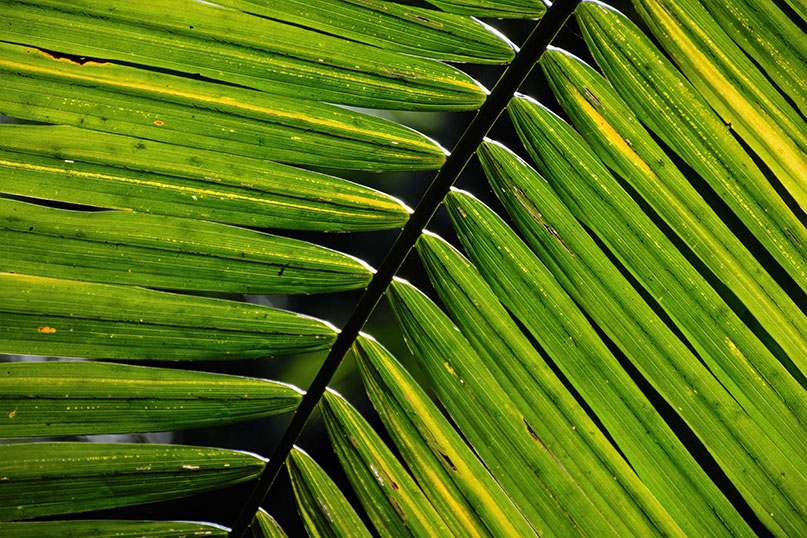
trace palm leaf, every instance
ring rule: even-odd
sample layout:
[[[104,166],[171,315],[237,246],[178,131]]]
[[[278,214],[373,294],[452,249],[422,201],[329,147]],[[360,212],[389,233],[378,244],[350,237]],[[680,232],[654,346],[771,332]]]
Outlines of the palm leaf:
[[[367,536],[362,517],[384,536],[689,536],[797,535],[807,525],[804,385],[807,318],[804,307],[807,230],[796,204],[804,204],[802,25],[766,0],[757,11],[745,1],[634,1],[638,12],[669,50],[669,61],[628,17],[598,2],[584,2],[576,11],[582,34],[607,80],[580,60],[555,48],[540,63],[572,126],[529,97],[519,96],[506,108],[538,171],[501,144],[483,138],[577,2],[544,4],[525,0],[434,0],[439,11],[389,2],[225,0],[221,2],[13,0],[0,6],[0,113],[34,125],[0,125],[0,229],[6,254],[0,265],[0,353],[87,358],[83,361],[11,363],[0,370],[1,438],[164,431],[220,425],[297,410],[268,463],[251,454],[192,446],[45,442],[0,445],[0,520],[26,519],[140,504],[197,493],[259,478],[232,525],[232,536],[286,536],[260,504],[285,461],[302,519],[311,536]],[[287,384],[199,371],[195,360],[248,359],[331,349],[306,394]],[[223,535],[227,529],[204,524],[92,519],[1,523],[3,534]],[[367,287],[343,329],[304,315],[242,302],[237,294],[329,294]],[[320,170],[382,172],[441,169],[414,212],[394,197]],[[447,112],[482,108],[451,154],[428,137],[397,122],[412,116],[354,108]],[[372,231],[405,228],[378,269],[327,247],[318,232]],[[410,373],[375,338],[357,335],[385,290],[420,374]],[[390,442],[356,408],[326,387],[349,347]],[[320,408],[333,449],[359,502],[351,505],[339,469],[322,468],[293,444],[314,409]],[[515,229],[470,194],[448,191],[474,152]],[[546,15],[518,53],[501,33],[469,16],[534,18]],[[394,275],[414,244],[442,305]],[[448,62],[511,63],[491,92]],[[455,231],[469,259],[424,227],[444,198]],[[103,363],[92,359],[182,361],[182,370]],[[757,162],[788,191],[771,185]],[[713,203],[710,188],[735,216]],[[762,246],[747,245],[745,226]],[[695,438],[716,462],[698,454]]]

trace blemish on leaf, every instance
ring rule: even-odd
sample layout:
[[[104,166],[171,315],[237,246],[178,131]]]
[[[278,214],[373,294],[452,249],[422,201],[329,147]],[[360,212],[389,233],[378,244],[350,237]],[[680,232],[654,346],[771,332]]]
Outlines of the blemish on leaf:
[[[43,333],[55,333],[56,331],[56,329],[51,327],[39,327],[38,330],[38,332]]]
[[[531,427],[529,423],[525,420],[527,419],[522,418],[522,420],[526,427],[528,432],[535,442],[536,441],[541,442],[540,439]]]
[[[17,411],[16,409],[9,413],[8,417],[11,419],[13,419],[16,415]]]
[[[443,453],[444,452],[439,452],[440,455],[448,466],[453,470],[451,471],[457,471],[457,469],[453,462],[449,457],[449,456]]]
[[[160,126],[164,125],[164,122],[159,120],[156,120],[154,123],[155,125]]]

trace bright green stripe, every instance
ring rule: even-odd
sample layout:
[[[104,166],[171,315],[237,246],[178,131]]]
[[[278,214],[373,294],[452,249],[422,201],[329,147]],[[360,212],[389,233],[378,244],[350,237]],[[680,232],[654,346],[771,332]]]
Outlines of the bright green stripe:
[[[344,470],[370,519],[380,535],[399,537],[431,537],[454,536],[408,473],[392,454],[378,435],[355,409],[339,395],[333,392],[326,392],[320,402],[320,408],[331,442]]]
[[[626,179],[719,279],[731,289],[789,356],[796,359],[807,356],[807,318],[803,313],[694,189],[659,146],[639,123],[635,115],[602,77],[576,57],[559,50],[551,50],[544,54],[541,64],[558,98],[580,132],[602,160]]]
[[[383,120],[337,107],[178,77],[166,74],[107,63],[77,63],[56,59],[35,49],[11,45],[0,45],[0,71],[4,80],[4,90],[0,97],[0,112],[25,119],[72,125],[203,149],[214,148],[220,152],[291,163],[373,170],[436,168],[445,160],[444,152],[435,143],[408,128]]]
[[[69,521],[25,522],[0,523],[0,535],[9,538],[77,538],[85,537],[102,538],[180,538],[197,537],[226,538],[228,534],[228,529],[209,523],[200,523],[149,521],[106,520],[89,520],[85,521]]]
[[[281,2],[270,2],[266,0],[222,0],[217,4],[311,28],[382,48],[445,61],[485,63],[507,63],[514,57],[513,48],[505,38],[480,22],[466,17],[378,0],[368,2],[361,0],[285,0]]]
[[[419,109],[474,109],[484,100],[484,92],[478,84],[455,68],[436,62],[387,51],[270,20],[189,0],[113,0],[106,2],[95,0],[46,0],[34,2],[4,2],[0,11],[5,25],[3,40],[75,55],[129,62],[194,74],[287,96],[367,107]]]
[[[514,204],[511,212],[521,211],[520,226],[531,228],[531,236],[543,235],[547,224],[561,237],[570,237],[564,245],[573,253],[583,244],[585,233],[575,220],[580,219],[610,250],[658,303],[692,344],[714,375],[755,420],[784,448],[793,448],[793,456],[807,470],[807,427],[807,392],[752,332],[621,187],[568,124],[538,103],[523,97],[511,102],[509,110],[522,140],[552,189],[544,182],[535,187],[528,186],[515,175],[503,181],[509,192],[519,193],[519,204]],[[536,220],[532,199],[553,206],[553,211]]]
[[[0,438],[43,437],[164,431],[208,426],[250,420],[294,410],[301,399],[300,390],[288,385],[257,379],[189,371],[76,361],[66,362],[42,362],[4,363],[0,369],[0,401],[4,412],[0,416]]]
[[[453,219],[458,221],[462,212],[479,220],[479,226],[468,239],[477,256],[484,257],[485,274],[494,291],[470,263],[444,241],[427,235],[420,238],[417,249],[445,306],[496,379],[519,404],[545,444],[571,455],[563,465],[585,475],[615,503],[638,504],[661,520],[674,516],[660,525],[679,526],[686,536],[749,536],[751,531],[681,444],[594,332],[582,314],[512,231],[483,206],[469,198],[453,193],[446,202]],[[499,296],[512,308],[599,417],[638,475],[639,479],[539,355],[502,306]]]
[[[401,202],[378,191],[337,178],[267,161],[64,126],[2,125],[0,131],[0,192],[117,209],[123,209],[260,227],[331,231],[368,230],[401,227],[408,217],[408,210]]]
[[[221,488],[257,477],[263,469],[265,460],[249,453],[217,449],[172,445],[87,443],[20,443],[0,446],[0,477],[4,481],[0,493],[0,520],[25,519],[49,515],[82,512],[158,501]]]
[[[765,72],[794,103],[801,111],[803,115],[807,115],[807,64],[803,61],[807,56],[807,39],[797,25],[786,16],[773,2],[752,0],[701,0],[703,4],[734,41],[761,66]],[[807,8],[807,3],[802,4]]]
[[[306,453],[296,447],[289,453],[286,464],[300,514],[309,537],[314,538],[370,538],[371,534],[366,528],[360,518],[341,492],[320,466]]]
[[[546,6],[538,0],[426,0],[431,4],[444,11],[448,12],[481,17],[538,19],[546,12]]]
[[[393,356],[377,342],[365,336],[359,336],[352,350],[357,360],[367,393],[399,450],[426,495],[456,534],[463,536],[520,537],[536,536],[534,531],[486,469],[411,376]]]
[[[790,211],[724,124],[703,99],[630,20],[600,3],[582,2],[577,10],[577,18],[594,57],[616,89],[643,122],[702,176],[784,268],[802,289],[807,290],[807,230]]]
[[[0,241],[5,245],[5,255],[0,261],[0,271],[52,277],[169,289],[263,294],[316,293],[359,288],[368,284],[372,272],[366,265],[354,258],[306,242],[223,225],[177,218],[129,212],[83,212],[59,210],[0,198]]]
[[[577,476],[574,465],[566,461],[569,455],[556,451],[550,440],[542,439],[543,429],[538,423],[534,427],[506,391],[499,385],[459,331],[441,310],[420,292],[401,280],[392,283],[387,293],[410,349],[454,420],[474,447],[493,474],[528,518],[540,536],[546,533],[567,536],[579,534],[653,536],[661,533],[640,511],[630,506],[610,506],[597,488],[589,488],[584,476]]]
[[[315,319],[258,305],[159,292],[138,288],[2,273],[0,279],[0,353],[99,358],[172,360],[242,358],[305,352],[327,348],[336,336],[332,327]]]
[[[263,508],[259,508],[251,524],[253,534],[253,538],[287,538],[286,534],[277,522]]]
[[[680,0],[663,4],[658,0],[640,0],[636,2],[638,12],[658,40],[697,89],[720,115],[766,163],[803,209],[807,210],[807,124],[764,75],[729,37],[700,3],[690,0]],[[798,41],[807,42],[807,34],[795,36]]]
[[[703,441],[761,518],[771,527],[795,528],[804,524],[805,512],[804,499],[798,492],[807,487],[807,481],[790,456],[794,454],[793,448],[777,446],[726,391],[706,368],[655,314],[593,241],[579,226],[571,226],[554,216],[562,209],[555,196],[540,196],[535,189],[548,189],[544,180],[524,163],[502,148],[498,153],[511,155],[503,161],[512,165],[487,170],[495,192],[513,193],[499,197],[513,218],[517,219],[529,245],[539,251],[543,262],[566,291],[635,365],[639,371],[680,414]],[[536,215],[543,223],[538,235],[534,235]],[[522,192],[508,190],[517,180]],[[463,246],[472,250],[466,241]]]

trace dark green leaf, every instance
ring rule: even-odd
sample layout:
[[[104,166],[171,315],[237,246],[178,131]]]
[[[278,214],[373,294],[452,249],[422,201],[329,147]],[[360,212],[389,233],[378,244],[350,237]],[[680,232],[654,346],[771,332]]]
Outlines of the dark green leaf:
[[[339,291],[364,287],[373,275],[371,269],[359,260],[306,242],[223,225],[164,216],[119,211],[85,212],[68,211],[8,200],[0,199],[0,240],[5,246],[5,255],[0,261],[0,271],[61,278],[178,290],[271,294],[303,294]]]
[[[251,304],[159,292],[138,288],[0,273],[0,353],[99,358],[173,360],[186,360],[260,357],[326,349],[335,337],[334,328],[320,321],[288,312]]]
[[[287,459],[286,464],[297,501],[298,508],[310,538],[370,538],[371,534],[335,484],[315,461],[299,448],[293,448]]]
[[[2,125],[0,129],[0,192],[107,208],[131,210],[258,227],[329,231],[371,230],[400,227],[407,221],[409,211],[400,201],[377,191],[334,177],[267,161],[65,126]]]
[[[111,63],[87,62],[82,64],[54,56],[31,47],[0,44],[0,72],[4,81],[4,90],[0,95],[0,113],[30,120],[76,126],[202,149],[214,148],[219,152],[288,163],[368,170],[434,169],[445,161],[444,150],[422,135],[400,125],[340,107],[202,81]]]
[[[540,438],[556,454],[564,454],[564,466],[570,471],[595,479],[602,471],[606,476],[597,484],[610,500],[630,504],[623,498],[626,491],[649,512],[656,504],[652,494],[688,536],[706,535],[749,536],[750,530],[661,418],[599,338],[585,318],[529,250],[495,214],[469,196],[450,194],[446,205],[465,242],[470,243],[491,288],[473,266],[445,242],[430,234],[419,238],[418,251],[444,304],[496,380],[518,405]],[[596,414],[627,459],[629,466],[564,386],[503,308],[499,298],[513,310]]]
[[[294,410],[302,397],[300,391],[292,386],[264,380],[208,373],[101,363],[71,361],[67,362],[38,362],[0,363],[0,438],[38,437],[164,431],[207,426],[250,420]]]
[[[257,477],[263,468],[265,460],[248,453],[209,448],[169,445],[81,443],[25,443],[0,446],[0,520],[25,519],[48,515],[82,512],[164,500],[229,486]]]
[[[367,393],[399,450],[426,495],[458,536],[521,537],[535,536],[535,532],[482,464],[409,374],[388,351],[375,341],[365,336],[360,336],[352,349],[359,365]]]
[[[115,520],[88,520],[86,521],[62,521],[18,522],[0,523],[0,534],[6,538],[119,538],[179,538],[216,537],[225,538],[229,535],[226,528],[207,523],[137,521]]]
[[[286,534],[275,520],[266,512],[261,508],[256,513],[251,526],[254,538],[287,538]]]
[[[193,0],[45,0],[33,2],[23,1],[4,2],[0,7],[4,40],[70,55],[144,65],[208,78],[283,96],[378,108],[435,109],[476,109],[484,99],[484,90],[473,80],[453,67],[434,61],[391,52],[280,22]]]
[[[326,392],[320,403],[320,408],[333,446],[354,489],[377,531],[384,536],[406,537],[434,537],[453,536],[448,527],[425,497],[415,482],[361,415],[346,401],[334,392]]]

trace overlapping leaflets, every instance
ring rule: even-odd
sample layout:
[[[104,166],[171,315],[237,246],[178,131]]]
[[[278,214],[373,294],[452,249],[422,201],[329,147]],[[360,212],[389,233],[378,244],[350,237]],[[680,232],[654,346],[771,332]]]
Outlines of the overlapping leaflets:
[[[319,405],[334,449],[354,489],[377,531],[380,535],[401,537],[410,536],[449,537],[454,535],[406,470],[397,460],[378,435],[355,409],[339,395],[329,391],[324,396]]]
[[[279,3],[268,0],[219,0],[218,4],[328,33],[345,37],[382,48],[445,61],[484,63],[506,63],[514,57],[513,45],[502,35],[491,31],[484,23],[467,17],[409,5],[402,5],[382,0],[365,1],[361,0],[285,0]]]
[[[785,204],[746,152],[733,137],[726,126],[692,86],[641,32],[634,23],[615,10],[603,4],[586,1],[577,6],[576,16],[593,56],[617,91],[645,124],[702,177],[726,203],[803,290],[807,290],[807,230]]]
[[[705,264],[743,303],[788,355],[797,357],[807,355],[807,317],[754,257],[743,243],[714,212],[639,122],[634,112],[630,110],[604,78],[580,60],[568,53],[557,49],[548,51],[542,56],[541,65],[556,95],[579,132],[601,160],[627,180]]]
[[[352,350],[357,360],[367,393],[407,464],[427,497],[458,536],[519,537],[535,536],[535,532],[506,494],[410,375],[390,353],[374,340],[366,336],[359,336]]]
[[[478,84],[455,68],[435,61],[399,54],[230,9],[191,0],[115,0],[108,2],[93,0],[49,0],[30,2],[16,0],[3,3],[0,13],[4,21],[5,40],[71,55],[166,69],[265,91],[274,95],[377,108],[440,109],[474,109],[484,100],[484,91]],[[305,103],[296,100],[300,109]],[[52,31],[58,25],[60,32]]]
[[[686,535],[749,536],[750,530],[660,417],[648,411],[651,405],[545,268],[504,222],[472,196],[457,192],[447,198],[447,207],[470,253],[478,260],[483,276],[453,248],[435,236],[425,235],[418,240],[418,252],[447,310],[494,377],[518,403],[544,444],[573,455],[574,464],[564,463],[568,468],[580,464],[593,477],[595,468],[603,465],[618,482],[642,490],[639,480],[655,496]],[[575,400],[507,313],[500,299],[514,312],[603,423],[631,468]],[[489,145],[481,148],[484,156]]]
[[[488,145],[492,149],[486,172],[493,188],[525,236],[526,241],[564,289],[680,415],[710,449],[718,462],[758,516],[768,527],[786,535],[803,526],[807,518],[807,505],[800,493],[807,485],[803,455],[793,448],[801,441],[784,433],[766,430],[750,416],[642,298],[551,191],[543,178],[504,147]],[[464,240],[464,246],[473,251],[470,241]],[[472,255],[473,260],[481,265],[482,261]],[[763,423],[773,417],[760,417]]]
[[[302,519],[308,535],[313,538],[325,537],[340,538],[370,538],[371,536],[361,519],[326,473],[310,456],[296,446],[289,454],[286,465]]]
[[[237,156],[199,148],[193,148],[67,126],[2,125],[0,129],[0,170],[3,175],[0,192],[22,196],[116,209],[122,209],[258,227],[326,231],[357,231],[400,227],[408,218],[408,209],[399,201],[375,190],[331,176],[264,160]]]

